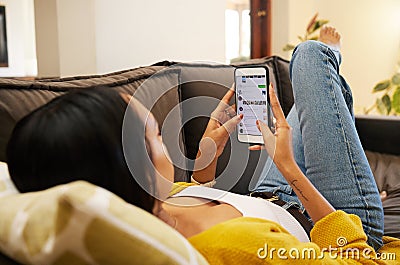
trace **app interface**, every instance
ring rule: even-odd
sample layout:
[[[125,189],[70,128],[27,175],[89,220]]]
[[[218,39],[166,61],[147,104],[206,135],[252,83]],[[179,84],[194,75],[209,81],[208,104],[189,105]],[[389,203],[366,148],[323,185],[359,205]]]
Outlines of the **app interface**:
[[[243,114],[243,118],[238,127],[238,134],[245,135],[253,135],[260,136],[261,134],[256,125],[256,121],[257,119],[267,123],[268,119],[267,108],[267,96],[266,75],[244,75],[242,76],[236,76],[237,110],[237,114]]]

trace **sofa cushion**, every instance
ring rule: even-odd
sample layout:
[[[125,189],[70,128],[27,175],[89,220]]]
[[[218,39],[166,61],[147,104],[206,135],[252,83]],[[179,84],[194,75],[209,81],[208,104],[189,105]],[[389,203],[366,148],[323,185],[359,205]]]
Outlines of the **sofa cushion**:
[[[0,161],[6,161],[6,147],[14,127],[18,120],[35,109],[47,103],[52,99],[66,93],[62,91],[56,91],[36,89],[28,86],[30,85],[26,82],[15,82],[14,80],[0,79],[0,122],[1,126],[0,131]]]
[[[12,258],[24,264],[169,264],[207,264],[206,260],[193,248],[187,240],[176,231],[154,216],[140,209],[125,202],[110,192],[86,182],[80,181],[55,187],[44,191],[6,196],[0,199],[0,250]]]
[[[11,79],[0,79],[0,124],[2,124],[0,131],[0,161],[6,161],[5,151],[8,140],[17,121],[33,110],[48,102],[52,99],[61,95],[73,89],[81,89],[99,86],[108,86],[121,92],[132,94],[141,102],[152,111],[160,126],[163,130],[163,134],[167,148],[175,165],[180,165],[184,164],[184,160],[182,155],[185,151],[181,132],[175,133],[177,128],[181,127],[181,121],[179,108],[175,108],[179,103],[178,89],[180,76],[179,69],[167,69],[161,66],[149,66],[102,75],[84,76],[80,76],[56,79],[48,79],[33,81],[23,81]],[[178,181],[187,181],[187,176],[186,172],[177,166],[175,173],[175,179]],[[168,114],[170,117],[167,123],[163,124]]]
[[[181,69],[181,80],[180,95],[182,111],[183,126],[187,156],[190,159],[195,159],[198,149],[198,145],[206,126],[211,113],[215,108],[219,101],[234,82],[234,67],[222,64],[204,63],[169,63],[173,67]],[[264,151],[260,152],[256,151],[248,152],[248,144],[238,143],[236,131],[232,135],[223,153],[218,160],[216,175],[218,179],[216,187],[243,194],[248,193],[252,178],[255,182],[260,174],[267,156]],[[275,56],[266,58],[252,60],[236,64],[241,66],[252,65],[263,65],[268,67],[270,74],[270,80],[278,92],[279,99],[282,103],[286,115],[288,113],[293,104],[293,96],[288,73],[289,62]],[[189,170],[193,169],[193,161],[189,166]],[[169,62],[162,62],[163,65],[168,65]],[[233,98],[230,104],[235,103]]]
[[[400,156],[391,155],[368,151],[366,151],[366,154],[377,184],[378,188],[380,192],[385,191],[387,195],[382,204],[384,212],[384,234],[390,236],[400,238],[400,163]]]

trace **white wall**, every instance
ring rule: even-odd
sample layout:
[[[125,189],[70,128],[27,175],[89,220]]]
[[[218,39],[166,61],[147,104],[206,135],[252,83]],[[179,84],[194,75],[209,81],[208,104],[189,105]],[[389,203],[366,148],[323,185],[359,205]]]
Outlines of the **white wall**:
[[[95,3],[99,2],[95,0],[57,0],[58,37],[59,47],[60,69],[60,76],[72,76],[79,75],[94,74],[98,72],[96,65],[96,46],[97,46],[95,34]]]
[[[294,44],[298,42],[297,35],[303,35],[308,22],[315,13],[319,12],[321,18],[330,20],[330,24],[335,26],[343,36],[342,56],[343,54],[342,73],[350,84],[353,90],[356,111],[360,112],[365,107],[372,105],[376,97],[371,91],[375,84],[380,81],[388,78],[394,73],[397,60],[399,59],[400,39],[400,0],[383,0],[379,1],[373,0],[338,0],[334,1],[324,0],[273,0],[273,53],[286,58],[291,57],[286,53],[282,52],[282,48],[288,41]],[[283,23],[286,18],[287,24]]]
[[[102,73],[138,66],[151,64],[161,60],[191,61],[196,60],[225,62],[225,57],[225,0],[168,0],[148,0],[144,1],[118,0],[111,1],[105,0],[96,0],[96,30],[97,72]]]
[[[25,76],[36,76],[37,74],[36,44],[35,29],[34,5],[33,0],[28,0],[26,1],[22,1],[23,5],[22,9],[24,13],[22,19],[24,26],[24,46],[25,68]]]
[[[36,75],[37,72],[36,61],[34,25],[33,6],[33,0],[2,0],[1,3],[6,6],[6,14],[7,36],[8,47],[9,67],[0,67],[0,76],[3,77],[19,76]]]
[[[103,73],[150,64],[164,59],[182,61],[198,60],[224,62],[225,58],[224,20],[225,0],[148,0],[144,1],[120,0],[109,1],[105,0],[35,0],[35,11],[41,15],[36,17],[36,22],[43,32],[37,32],[40,76],[64,76]],[[357,111],[372,104],[377,96],[370,92],[376,83],[391,76],[399,59],[400,31],[400,0],[335,0],[273,0],[273,48],[273,53],[289,59],[290,54],[282,52],[282,47],[288,42],[297,43],[296,35],[303,34],[307,23],[314,13],[319,12],[321,18],[329,19],[332,25],[336,26],[343,36],[343,57],[342,72],[352,87]],[[9,56],[9,68],[0,68],[0,76],[17,76],[34,75],[36,71],[36,63],[33,5],[33,0],[2,0],[7,9],[7,25]]]
[[[225,8],[225,0],[148,0],[144,1],[120,0],[35,0],[36,23],[38,40],[39,76],[67,76],[104,73],[151,64],[161,60],[191,61],[195,60],[224,62],[225,48],[225,28],[224,24]]]
[[[34,3],[35,20],[36,40],[36,47],[38,67],[38,77],[55,77],[60,76],[60,63],[59,52],[57,6],[57,1],[49,0],[35,0]]]
[[[38,66],[39,70],[39,77],[86,75],[97,73],[96,64],[95,20],[94,6],[95,0],[35,0],[36,25]]]

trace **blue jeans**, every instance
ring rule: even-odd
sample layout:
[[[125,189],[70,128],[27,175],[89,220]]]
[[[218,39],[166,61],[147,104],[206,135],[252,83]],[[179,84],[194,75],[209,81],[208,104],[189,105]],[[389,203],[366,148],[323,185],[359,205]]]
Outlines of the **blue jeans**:
[[[377,250],[382,246],[383,222],[383,212],[378,190],[355,128],[353,111],[351,90],[346,82],[339,74],[339,66],[341,59],[339,52],[333,50],[323,43],[315,41],[308,41],[301,44],[295,49],[290,65],[290,72],[294,95],[295,103],[287,118],[293,129],[293,145],[295,158],[300,168],[321,193],[336,209],[357,215],[361,218],[364,230],[368,237],[368,243]],[[267,191],[275,193],[281,199],[290,204],[298,204],[300,208],[304,209],[296,195],[271,160],[268,159],[260,178],[253,191]]]

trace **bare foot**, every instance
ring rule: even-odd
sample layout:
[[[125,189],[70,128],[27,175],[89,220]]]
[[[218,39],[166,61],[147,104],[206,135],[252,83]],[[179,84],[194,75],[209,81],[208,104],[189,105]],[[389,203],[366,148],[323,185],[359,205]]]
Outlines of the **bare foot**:
[[[323,42],[324,43],[338,51],[340,51],[341,45],[341,36],[336,30],[334,27],[327,26],[323,26],[320,31],[319,41]]]

